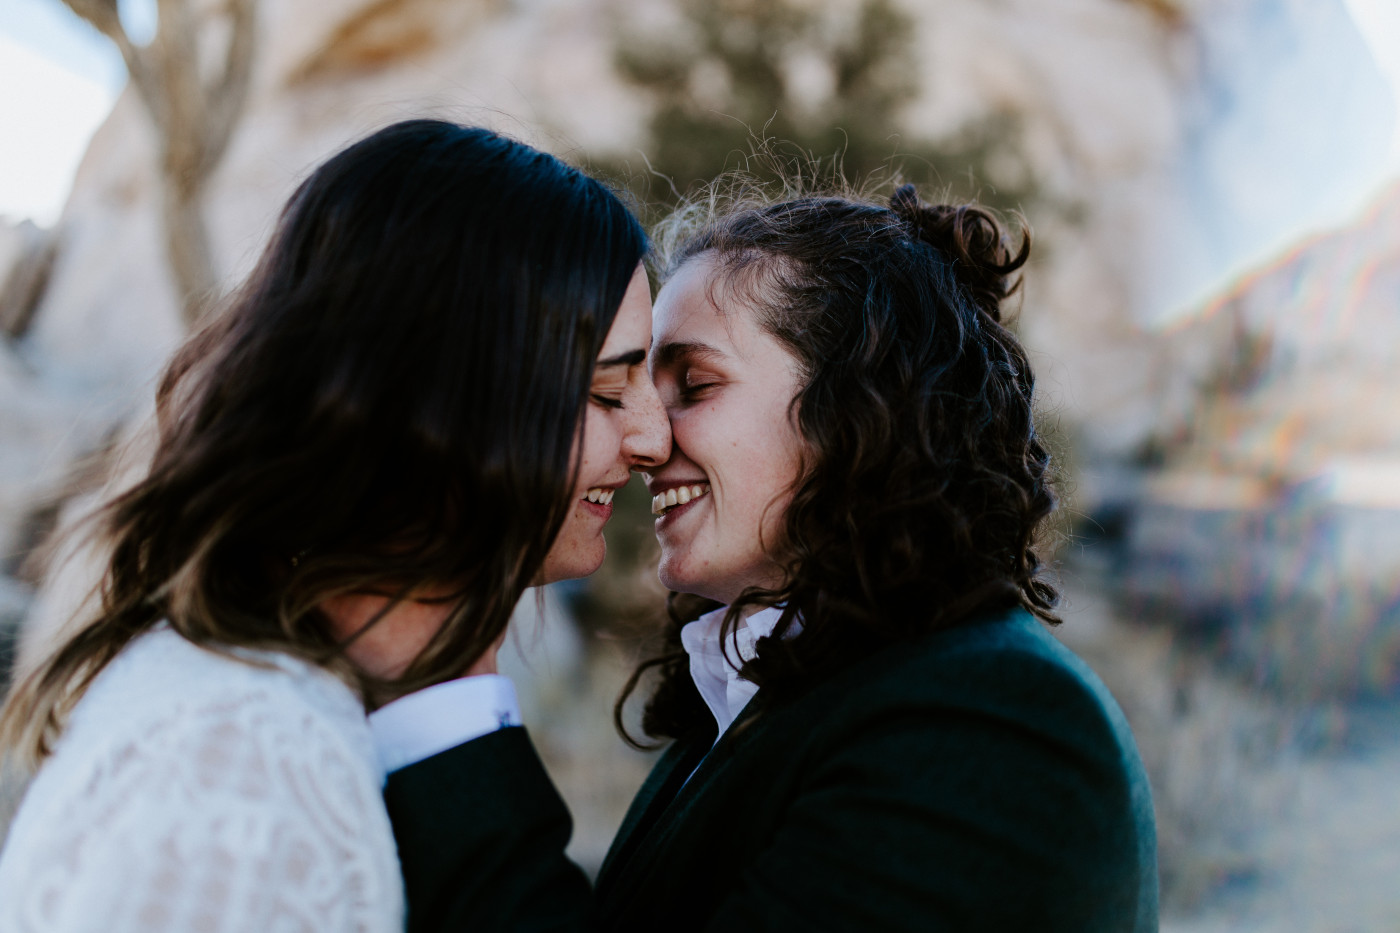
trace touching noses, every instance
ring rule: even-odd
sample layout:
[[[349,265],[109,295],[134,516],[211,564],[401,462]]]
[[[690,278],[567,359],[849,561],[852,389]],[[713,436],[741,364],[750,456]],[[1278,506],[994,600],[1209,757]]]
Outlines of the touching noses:
[[[625,411],[627,418],[624,434],[622,452],[633,470],[643,470],[666,462],[670,456],[672,438],[668,416],[657,391],[650,379],[646,379]]]

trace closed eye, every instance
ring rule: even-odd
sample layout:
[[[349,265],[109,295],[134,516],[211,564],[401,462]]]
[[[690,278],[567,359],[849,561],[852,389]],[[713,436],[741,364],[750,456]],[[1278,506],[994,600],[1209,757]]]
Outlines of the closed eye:
[[[698,367],[687,367],[680,375],[678,389],[678,393],[682,401],[692,401],[705,398],[725,382],[717,373]]]
[[[682,401],[692,402],[705,399],[721,386],[721,381],[708,381],[706,382],[697,382],[683,385],[679,389],[679,396]]]
[[[623,403],[620,398],[615,398],[595,393],[589,395],[593,402],[607,408],[614,409],[623,409]]]

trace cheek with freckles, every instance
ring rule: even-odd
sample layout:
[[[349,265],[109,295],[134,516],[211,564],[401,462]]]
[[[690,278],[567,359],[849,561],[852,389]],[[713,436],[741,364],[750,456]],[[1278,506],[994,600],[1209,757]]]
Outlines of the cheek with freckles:
[[[705,483],[683,483],[653,495],[653,512],[659,515],[656,529],[663,550],[659,573],[667,587],[730,603],[747,586],[777,587],[782,583],[780,551],[783,516],[800,466],[797,437],[786,416],[787,404],[760,404],[760,400],[735,393],[727,400],[746,403],[731,410],[719,405],[689,414],[676,422],[675,445],[687,458],[674,468],[679,475],[690,473],[707,478]]]

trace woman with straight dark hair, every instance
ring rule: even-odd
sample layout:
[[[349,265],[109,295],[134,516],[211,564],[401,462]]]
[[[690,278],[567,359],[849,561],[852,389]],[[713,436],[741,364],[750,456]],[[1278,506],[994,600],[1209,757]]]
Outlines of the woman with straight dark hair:
[[[386,792],[408,879],[413,930],[554,929],[621,931],[1054,931],[1058,933],[1146,933],[1157,928],[1155,833],[1149,787],[1127,723],[1099,678],[1049,634],[1058,593],[1042,572],[1041,542],[1055,503],[1050,458],[1036,425],[1032,367],[1002,310],[1029,252],[1028,235],[1016,250],[994,216],[973,206],[926,205],[905,185],[885,205],[855,197],[807,196],[683,211],[663,266],[649,366],[672,425],[671,457],[646,472],[661,549],[660,578],[672,591],[664,652],[637,673],[656,675],[642,725],[652,738],[673,740],[637,796],[590,892],[568,874],[544,827],[566,820],[531,757],[504,737],[471,741],[395,773]],[[491,851],[504,854],[500,889],[461,895],[462,875]],[[489,834],[474,825],[481,808],[497,811]]]
[[[496,644],[525,588],[590,573],[601,563],[612,494],[637,469],[666,459],[669,431],[643,362],[650,335],[650,288],[639,264],[648,246],[637,221],[608,189],[551,156],[486,130],[421,119],[387,127],[329,159],[295,191],[251,279],[176,355],[158,387],[156,451],[147,476],[102,508],[93,534],[111,551],[98,608],[12,695],[3,712],[3,751],[40,767],[0,854],[0,929],[7,931],[392,931],[404,927],[403,884],[381,792],[385,768],[365,713],[402,694],[470,673],[491,674]],[[495,677],[469,681],[500,692]]]

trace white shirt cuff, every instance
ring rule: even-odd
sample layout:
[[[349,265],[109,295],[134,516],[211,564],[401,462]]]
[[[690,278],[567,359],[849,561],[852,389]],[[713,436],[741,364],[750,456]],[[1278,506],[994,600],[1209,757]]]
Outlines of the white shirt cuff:
[[[522,725],[515,688],[508,677],[493,674],[466,677],[428,687],[394,701],[369,714],[368,720],[376,752],[384,776],[466,742],[506,727]]]

